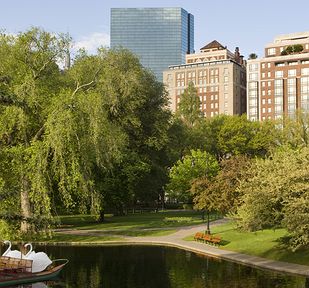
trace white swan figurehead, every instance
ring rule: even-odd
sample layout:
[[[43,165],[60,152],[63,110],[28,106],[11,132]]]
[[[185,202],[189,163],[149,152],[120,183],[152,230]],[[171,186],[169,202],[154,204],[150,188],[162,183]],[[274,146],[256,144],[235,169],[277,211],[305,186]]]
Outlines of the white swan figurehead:
[[[20,251],[16,250],[11,250],[11,246],[12,246],[11,242],[7,240],[5,240],[4,243],[9,245],[8,249],[1,255],[4,256],[15,258],[22,258],[22,253]]]
[[[28,259],[28,257],[31,255],[33,255],[37,252],[33,251],[33,248],[31,243],[30,243],[26,243],[24,246],[25,248],[30,247],[29,251],[24,255],[23,254],[23,258]]]

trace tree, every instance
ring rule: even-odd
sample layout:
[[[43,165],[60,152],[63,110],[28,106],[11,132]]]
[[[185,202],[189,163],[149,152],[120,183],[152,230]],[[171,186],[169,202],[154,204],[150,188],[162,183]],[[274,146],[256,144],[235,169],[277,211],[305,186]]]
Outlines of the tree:
[[[241,195],[239,190],[237,190],[240,179],[246,178],[248,169],[250,169],[250,159],[243,155],[238,155],[227,159],[223,159],[220,163],[220,171],[213,178],[205,177],[198,178],[193,181],[190,191],[193,196],[194,207],[200,210],[205,210],[208,212],[220,212],[222,213],[235,212],[240,202]],[[208,216],[207,228],[207,232],[210,233],[209,224],[209,218]]]
[[[300,44],[294,44],[296,45],[291,45],[287,46],[284,50],[281,51],[281,55],[287,55],[292,54],[299,53],[303,51],[303,46]]]
[[[248,60],[251,60],[259,58],[257,57],[259,56],[255,53],[250,53],[252,54],[249,54]]]
[[[204,176],[208,178],[214,177],[217,174],[219,167],[217,160],[210,154],[206,152],[199,150],[191,150],[189,155],[184,156],[182,160],[178,160],[176,164],[171,168],[169,176],[170,176],[170,181],[167,186],[168,196],[169,198],[187,202],[190,200],[190,190],[192,182],[195,179]]]
[[[60,71],[56,63],[66,52],[70,40],[62,36],[55,36],[37,28],[32,29],[16,36],[0,35],[0,71],[2,71],[0,89],[0,123],[1,155],[3,162],[0,173],[2,184],[0,193],[6,203],[1,209],[3,214],[12,215],[13,210],[21,221],[21,232],[27,232],[35,227],[31,224],[48,223],[44,219],[51,219],[54,207],[51,203],[55,201],[62,202],[64,207],[73,209],[78,202],[80,211],[84,211],[90,207],[96,209],[99,195],[95,189],[93,173],[96,167],[107,169],[114,160],[119,158],[119,152],[122,148],[125,138],[117,126],[108,120],[108,115],[104,107],[102,94],[95,88],[104,62],[98,57],[84,57],[77,58],[73,69],[65,73]]]
[[[294,120],[288,117],[283,118],[281,123],[282,127],[281,132],[282,132],[279,139],[281,145],[288,145],[294,148],[308,146],[309,142],[309,114],[303,111],[296,111]]]
[[[201,105],[201,102],[197,92],[197,90],[192,82],[190,82],[188,86],[184,91],[180,98],[179,106],[176,113],[177,116],[184,121],[184,122],[188,127],[192,127],[201,119],[202,115],[202,113],[200,109]]]
[[[126,144],[121,163],[114,166],[110,173],[97,176],[105,183],[100,186],[105,199],[104,207],[113,206],[113,210],[121,214],[125,207],[134,205],[138,201],[153,202],[159,198],[166,178],[167,157],[165,151],[168,140],[168,132],[171,114],[167,108],[167,95],[162,84],[156,80],[154,75],[142,67],[137,57],[127,50],[123,49],[108,50],[100,50],[105,62],[105,74],[101,81],[104,86],[103,94],[105,101],[104,107],[108,113],[108,119],[123,131],[126,136]]]
[[[309,213],[308,207],[309,183],[309,175],[308,171],[309,157],[309,147],[293,150],[289,148],[283,147],[274,153],[269,157],[265,159],[257,159],[250,171],[251,176],[245,179],[240,182],[239,190],[243,195],[243,204],[239,207],[237,216],[239,220],[238,223],[242,229],[254,231],[265,228],[285,227],[290,234],[289,246],[293,249],[297,249],[308,246],[309,242],[309,231],[308,227]]]
[[[276,138],[278,134],[275,126],[273,122],[267,121],[264,123],[256,122],[252,122],[247,119],[245,114],[241,116],[232,116],[226,117],[221,126],[218,133],[217,138],[217,146],[221,156],[225,157],[229,155],[233,155],[244,154],[251,155],[264,156],[272,147],[276,145]]]

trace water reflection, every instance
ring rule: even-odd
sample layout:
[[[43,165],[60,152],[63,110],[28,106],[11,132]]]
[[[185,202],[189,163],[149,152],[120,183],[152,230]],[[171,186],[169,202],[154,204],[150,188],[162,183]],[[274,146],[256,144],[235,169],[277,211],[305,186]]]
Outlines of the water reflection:
[[[40,286],[21,286],[24,288],[34,288],[49,287],[58,288],[62,287],[71,288],[96,288],[100,287],[137,288],[150,288],[154,287],[167,288],[179,288],[228,287],[251,288],[259,287],[266,288],[285,288],[298,288],[309,287],[305,277],[285,275],[252,268],[233,263],[210,258],[174,248],[167,248],[143,246],[117,246],[113,247],[39,247],[35,250],[46,251],[52,259],[59,258],[68,258],[70,261],[62,272],[59,279]],[[38,285],[42,283],[35,283]]]

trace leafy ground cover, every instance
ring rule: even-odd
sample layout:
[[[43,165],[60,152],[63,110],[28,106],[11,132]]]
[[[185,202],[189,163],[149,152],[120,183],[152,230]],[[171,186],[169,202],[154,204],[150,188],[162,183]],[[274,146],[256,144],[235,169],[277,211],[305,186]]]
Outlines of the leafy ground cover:
[[[301,250],[294,252],[284,247],[280,242],[280,238],[287,235],[287,231],[284,229],[278,229],[274,230],[270,229],[254,232],[243,232],[236,229],[235,223],[231,222],[211,228],[213,234],[221,235],[224,243],[219,247],[222,249],[229,250],[246,254],[253,255],[276,260],[300,264],[309,265],[309,250]],[[185,240],[193,240],[192,234],[190,237],[186,237]]]

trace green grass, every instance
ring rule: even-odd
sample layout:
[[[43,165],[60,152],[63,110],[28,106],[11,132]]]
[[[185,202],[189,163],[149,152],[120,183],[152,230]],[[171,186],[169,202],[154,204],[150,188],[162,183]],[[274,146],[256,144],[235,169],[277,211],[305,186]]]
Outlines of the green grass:
[[[223,244],[219,247],[222,249],[229,250],[246,254],[253,255],[276,260],[300,264],[309,265],[309,249],[293,252],[287,249],[280,244],[279,239],[287,234],[286,229],[277,229],[275,230],[267,229],[255,232],[243,232],[236,230],[235,223],[229,223],[218,226],[212,228],[212,234],[219,234],[223,240]],[[193,240],[193,236],[184,238],[186,240]]]
[[[58,217],[63,228],[85,229],[108,230],[113,230],[117,229],[121,230],[140,229],[163,228],[161,229],[179,227],[200,224],[204,222],[201,218],[201,213],[191,210],[193,211],[165,211],[156,213],[152,212],[131,214],[123,216],[116,216],[108,215],[104,218],[107,220],[103,223],[96,222],[96,217],[92,215],[84,215],[62,216]],[[212,219],[214,219],[213,215]]]
[[[53,237],[52,239],[46,240],[40,240],[43,242],[81,242],[79,243],[86,242],[95,242],[97,243],[107,241],[120,241],[125,240],[121,237],[110,236],[106,236],[84,235],[78,235],[62,234],[56,233]]]
[[[63,232],[59,233],[55,232],[50,242],[98,242],[118,240],[123,240],[125,236],[137,237],[156,236],[161,236],[170,234],[176,232],[176,228],[179,227],[195,225],[203,223],[200,212],[193,211],[164,211],[156,213],[154,212],[139,213],[122,216],[105,215],[105,223],[99,223],[95,220],[98,218],[94,215],[80,215],[60,216],[58,220],[61,224],[59,228],[79,230],[92,230],[83,235],[75,235]],[[210,219],[215,219],[214,214]]]

